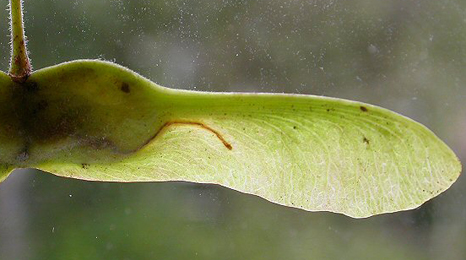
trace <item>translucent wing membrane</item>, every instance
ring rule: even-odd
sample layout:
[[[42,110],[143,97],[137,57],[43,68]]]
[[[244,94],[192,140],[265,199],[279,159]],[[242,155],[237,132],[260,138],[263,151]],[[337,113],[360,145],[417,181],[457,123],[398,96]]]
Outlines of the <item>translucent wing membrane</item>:
[[[461,165],[453,152],[427,128],[405,117],[381,108],[366,104],[338,99],[303,95],[265,94],[212,93],[172,90],[161,87],[122,67],[102,61],[76,61],[37,71],[23,84],[12,83],[6,75],[1,75],[0,119],[7,124],[0,125],[0,159],[6,172],[15,167],[35,167],[60,176],[99,181],[135,182],[140,181],[184,181],[219,184],[243,192],[257,195],[276,203],[312,211],[332,211],[355,217],[366,217],[377,214],[415,208],[448,188],[459,177]]]

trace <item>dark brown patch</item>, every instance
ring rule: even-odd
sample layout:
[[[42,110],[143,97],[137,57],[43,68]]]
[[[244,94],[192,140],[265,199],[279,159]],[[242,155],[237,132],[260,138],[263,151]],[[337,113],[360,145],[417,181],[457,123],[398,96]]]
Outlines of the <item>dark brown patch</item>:
[[[166,122],[154,135],[141,146],[134,151],[134,152],[140,150],[154,139],[165,129],[172,125],[178,124],[191,125],[198,126],[215,134],[216,136],[223,144],[227,149],[232,150],[233,148],[231,144],[225,140],[225,138],[218,132],[214,129],[208,126],[203,123],[190,121],[169,121],[171,122]]]
[[[368,112],[368,109],[364,106],[360,106],[360,110],[363,112]]]
[[[130,88],[129,84],[128,84],[124,82],[123,82],[120,88],[122,92],[123,91],[125,93],[130,93]]]
[[[90,165],[87,163],[82,163],[81,166],[83,169],[88,169]]]
[[[368,146],[370,144],[370,140],[365,137],[363,137],[363,142],[367,144]]]
[[[29,131],[29,135],[34,139],[34,142],[41,143],[52,142],[52,141],[67,137],[75,134],[79,128],[79,124],[80,120],[77,116],[70,112],[62,114],[58,118],[54,119],[46,119],[47,113],[39,113],[40,104],[36,106],[39,107],[32,111],[31,116],[28,121],[25,125]]]

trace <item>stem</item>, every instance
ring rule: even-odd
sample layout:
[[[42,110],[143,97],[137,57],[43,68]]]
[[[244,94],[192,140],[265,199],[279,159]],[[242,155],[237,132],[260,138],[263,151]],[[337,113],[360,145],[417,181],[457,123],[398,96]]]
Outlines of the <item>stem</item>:
[[[12,37],[11,44],[11,58],[9,74],[13,81],[20,83],[25,82],[31,73],[32,69],[30,63],[26,46],[26,41],[24,33],[24,26],[22,16],[22,0],[10,0],[10,4],[11,36]]]

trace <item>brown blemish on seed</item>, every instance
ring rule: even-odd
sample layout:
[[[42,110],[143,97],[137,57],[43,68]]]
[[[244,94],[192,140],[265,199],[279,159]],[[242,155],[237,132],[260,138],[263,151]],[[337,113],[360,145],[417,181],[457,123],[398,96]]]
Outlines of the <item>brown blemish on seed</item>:
[[[360,106],[360,110],[363,112],[368,112],[368,109],[364,106]]]
[[[130,93],[130,87],[127,83],[123,82],[120,89],[125,93]]]
[[[197,126],[202,128],[213,133],[223,144],[227,149],[232,150],[233,148],[231,144],[225,140],[225,139],[219,132],[203,123],[190,121],[169,121],[164,124],[147,142],[143,144],[140,148],[136,149],[136,151],[141,149],[146,145],[156,138],[158,135],[162,133],[162,131],[169,127],[173,125],[188,125]]]

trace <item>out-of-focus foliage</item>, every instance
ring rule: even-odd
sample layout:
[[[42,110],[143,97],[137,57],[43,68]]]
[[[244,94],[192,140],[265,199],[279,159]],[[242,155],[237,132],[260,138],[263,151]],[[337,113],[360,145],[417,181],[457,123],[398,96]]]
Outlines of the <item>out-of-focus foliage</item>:
[[[372,1],[252,1],[103,1],[44,1],[26,2],[26,29],[31,41],[29,48],[35,69],[78,58],[102,58],[116,61],[165,86],[204,90],[230,91],[294,92],[326,95],[363,101],[392,109],[427,125],[452,147],[464,161],[466,154],[466,114],[463,101],[466,97],[466,49],[465,2],[460,0],[440,1]],[[169,184],[100,184],[61,179],[41,174],[12,174],[0,190],[0,259],[154,259],[240,259],[365,259],[464,259],[466,255],[466,210],[463,202],[466,191],[463,177],[447,192],[418,210],[357,221],[327,213],[310,213],[286,209],[227,190],[197,185]],[[6,11],[0,19],[1,36],[0,45],[0,68],[7,69],[9,54]]]

